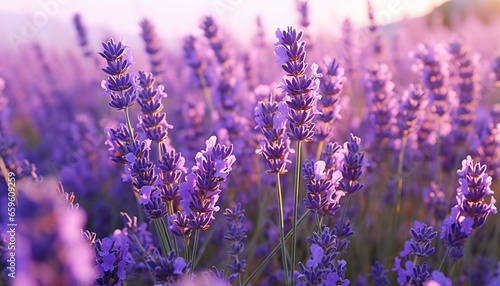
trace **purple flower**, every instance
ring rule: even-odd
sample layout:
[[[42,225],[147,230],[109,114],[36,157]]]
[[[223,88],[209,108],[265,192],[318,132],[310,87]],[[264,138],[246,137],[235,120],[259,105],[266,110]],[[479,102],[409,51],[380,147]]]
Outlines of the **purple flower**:
[[[56,182],[48,179],[35,183],[31,181],[18,182],[18,197],[19,203],[16,215],[16,221],[18,225],[16,229],[16,269],[14,281],[16,285],[87,285],[93,283],[96,273],[94,266],[94,257],[92,249],[83,238],[82,232],[86,219],[86,213],[74,204],[72,205],[64,197],[72,197],[67,194],[61,195],[61,189],[57,190],[58,186]]]
[[[375,286],[385,286],[389,285],[389,280],[387,276],[389,270],[385,270],[383,265],[379,262],[377,260],[371,268],[370,273],[369,275],[372,277]]]
[[[264,138],[259,141],[261,147],[256,152],[263,155],[268,167],[267,172],[283,174],[287,172],[286,164],[291,162],[288,158],[289,154],[294,152],[294,150],[290,148],[290,141],[288,137],[285,133],[286,118],[287,110],[286,104],[283,102],[278,103],[269,101],[266,103],[260,100],[255,108],[255,121],[257,124],[256,128],[260,128],[260,129],[264,136]]]
[[[215,219],[214,213],[219,211],[220,207],[216,205],[221,192],[220,185],[226,178],[229,173],[232,170],[232,166],[236,159],[232,153],[233,149],[232,145],[228,147],[216,143],[217,138],[213,136],[206,141],[206,150],[199,152],[196,156],[196,164],[191,171],[186,177],[186,181],[180,184],[180,193],[181,201],[180,203],[184,210],[184,214],[189,218],[189,227],[193,229],[207,230],[210,226],[210,222]]]
[[[331,179],[327,179],[325,171],[325,161],[319,161],[315,162],[311,160],[307,160],[303,165],[302,170],[302,175],[306,181],[306,186],[307,194],[304,203],[307,208],[323,216],[327,215],[332,216],[340,208],[339,199],[345,194],[341,191],[337,191],[337,186],[342,177],[340,171],[338,171],[333,174]]]
[[[299,261],[300,274],[298,278],[302,281],[297,285],[349,285],[349,280],[345,279],[346,263],[344,260],[335,261],[339,254],[337,247],[337,241],[336,236],[332,230],[323,225],[321,234],[314,232],[312,238],[306,238],[310,244],[311,257],[307,261],[305,265]]]
[[[98,53],[107,61],[107,67],[102,69],[108,76],[107,80],[103,80],[102,86],[106,93],[110,95],[111,99],[110,106],[118,110],[121,110],[133,105],[137,97],[134,76],[127,72],[132,64],[132,58],[126,45],[122,42],[116,43],[112,39],[102,44],[104,49],[103,51]]]
[[[322,73],[323,75],[320,79],[320,91],[322,95],[321,99],[318,102],[318,110],[322,113],[317,115],[317,123],[315,131],[315,138],[319,141],[326,141],[330,140],[333,134],[332,125],[335,120],[341,118],[340,113],[341,108],[340,103],[340,95],[343,90],[343,86],[346,79],[344,75],[344,69],[340,65],[336,59],[331,60],[326,58],[325,61],[326,71]]]
[[[409,254],[413,254],[419,257],[427,257],[434,253],[435,249],[431,244],[433,239],[437,236],[437,232],[433,231],[432,227],[418,221],[414,221],[414,227],[410,231],[411,239],[405,242],[404,250],[400,254],[401,257],[408,256]]]
[[[344,159],[341,171],[342,173],[342,179],[340,180],[338,189],[343,192],[347,195],[354,193],[362,189],[365,186],[359,182],[360,178],[362,174],[362,167],[370,166],[368,162],[364,156],[364,152],[360,152],[360,147],[361,139],[351,134],[349,141],[344,144],[344,149],[347,149],[347,154],[344,155]]]
[[[204,33],[204,36],[208,39],[213,50],[217,60],[220,65],[223,65],[227,61],[229,57],[224,43],[221,39],[218,27],[214,20],[212,16],[206,16],[203,20],[200,26]]]
[[[494,76],[494,80],[495,78],[496,82],[500,82],[500,55],[498,55],[492,60],[491,65],[491,71],[492,69]]]
[[[426,286],[452,286],[452,280],[444,275],[444,274],[437,270],[434,270],[431,274],[431,279],[426,282],[425,285]]]
[[[139,71],[138,84],[141,88],[138,92],[138,102],[141,107],[141,112],[138,117],[139,121],[138,127],[146,136],[146,137],[154,142],[165,142],[168,138],[168,130],[174,127],[166,122],[166,115],[163,111],[162,113],[163,105],[160,101],[168,96],[163,92],[164,88],[161,84],[155,89],[154,87],[155,79],[152,74]]]
[[[73,20],[74,25],[77,32],[79,43],[85,57],[91,57],[92,55],[92,51],[88,44],[87,32],[85,27],[81,19],[81,15],[77,13],[77,14],[74,15]]]
[[[378,144],[388,141],[393,135],[393,131],[392,129],[395,124],[396,110],[396,101],[394,89],[394,84],[392,81],[392,76],[387,65],[383,64],[380,65],[376,65],[365,73],[365,89],[370,99],[370,110],[371,122],[373,122],[374,136],[376,137],[372,140]]]
[[[279,87],[286,93],[285,101],[289,108],[288,115],[288,130],[287,134],[291,140],[295,140],[309,142],[313,140],[314,130],[315,125],[313,121],[317,113],[316,106],[316,101],[322,97],[318,93],[320,74],[317,73],[318,65],[312,64],[312,76],[308,78],[305,74],[307,66],[305,60],[306,55],[305,48],[305,43],[300,41],[302,37],[302,32],[297,33],[295,29],[288,27],[287,31],[282,31],[278,29],[276,33],[278,40],[275,44],[275,53],[278,57],[278,62],[282,63],[281,67],[287,74],[283,79]]]
[[[163,257],[156,248],[152,253],[148,258],[147,262],[149,267],[152,271],[154,277],[157,284],[162,285],[172,285],[176,282],[180,281],[188,272],[192,262],[186,263],[185,259],[181,257],[177,257],[174,250],[167,255],[169,256]]]
[[[414,131],[417,127],[417,123],[423,114],[422,114],[426,105],[426,93],[420,84],[415,85],[411,84],[408,88],[404,93],[399,106],[399,111],[397,115],[397,124],[399,128],[400,137],[404,134],[408,134]]]
[[[147,19],[143,19],[139,24],[142,31],[141,36],[145,43],[145,52],[149,55],[149,59],[151,67],[151,71],[154,77],[156,77],[159,82],[162,82],[163,78],[163,68],[162,59],[161,48],[158,37],[157,37],[154,25]]]
[[[500,165],[497,159],[500,155],[500,136],[499,129],[500,125],[494,126],[492,122],[490,120],[481,126],[479,133],[479,140],[480,142],[477,150],[479,154],[480,160],[483,163],[487,166],[488,173],[491,177],[496,179],[499,169]]]
[[[241,204],[237,204],[231,208],[226,209],[224,213],[225,221],[226,219],[227,229],[226,234],[224,238],[227,242],[229,247],[228,252],[230,258],[230,262],[227,266],[234,272],[234,276],[245,271],[246,263],[246,259],[240,259],[240,255],[244,252],[244,244],[247,237],[247,230],[245,226],[246,218],[244,214],[246,212],[241,208]]]
[[[462,161],[462,169],[458,170],[460,188],[457,189],[457,205],[460,211],[460,215],[456,218],[461,221],[461,217],[471,217],[474,221],[473,228],[477,228],[483,225],[487,217],[491,213],[496,213],[497,209],[495,205],[495,199],[493,196],[493,192],[490,187],[492,178],[486,172],[486,166],[479,163],[474,164],[470,156],[466,156],[468,157]],[[491,199],[488,205],[484,200],[486,195],[491,195]]]
[[[462,162],[462,168],[457,171],[460,186],[457,190],[457,197],[456,195],[457,204],[451,210],[450,216],[443,222],[441,234],[440,238],[444,240],[449,248],[449,256],[455,260],[463,257],[463,245],[474,229],[481,227],[490,213],[496,213],[497,209],[495,205],[495,198],[492,196],[489,204],[484,201],[486,195],[493,195],[493,191],[490,189],[491,183],[491,178],[486,172],[486,166],[479,163],[474,164],[471,157],[467,156]]]
[[[127,275],[127,265],[132,262],[129,252],[129,243],[127,238],[121,231],[117,230],[111,238],[104,238],[102,241],[97,239],[95,243],[96,257],[96,265],[98,272],[96,282],[100,285],[122,284]]]
[[[449,93],[447,79],[448,81],[448,68],[445,63],[444,54],[441,46],[434,47],[430,45],[419,45],[418,50],[414,55],[418,62],[422,75],[422,80],[424,84],[429,90],[430,102],[433,106],[433,112],[441,117],[447,112],[448,100],[448,95]]]
[[[457,145],[461,145],[471,140],[470,136],[476,116],[475,111],[475,107],[477,99],[477,88],[475,72],[475,66],[478,59],[477,57],[472,57],[470,52],[462,43],[455,41],[450,44],[449,49],[449,53],[452,55],[454,67],[457,79],[456,88],[459,104],[453,115],[453,122],[456,127],[453,130],[453,139]]]
[[[159,173],[163,183],[161,190],[162,198],[168,202],[172,202],[179,197],[179,185],[181,177],[184,173],[187,173],[187,169],[184,167],[185,161],[184,157],[179,153],[174,150],[167,150],[167,144],[161,143],[159,147],[161,150],[162,156],[158,162]]]

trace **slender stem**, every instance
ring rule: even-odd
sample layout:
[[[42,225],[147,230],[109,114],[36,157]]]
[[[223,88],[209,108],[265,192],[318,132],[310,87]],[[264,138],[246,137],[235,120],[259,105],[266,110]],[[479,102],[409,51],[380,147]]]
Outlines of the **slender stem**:
[[[317,231],[321,234],[321,221],[320,216],[317,211],[316,213],[315,211],[315,218],[317,227]]]
[[[271,252],[261,263],[244,282],[243,285],[248,285],[255,277],[261,273],[270,261],[275,254],[279,251],[281,247],[281,242],[279,246],[278,244]],[[299,225],[303,222],[310,212],[310,210],[307,210],[298,221],[297,224]],[[291,237],[293,232],[291,229],[285,236],[285,242]],[[292,276],[293,278],[293,273]]]
[[[301,160],[301,153],[302,146],[301,141],[297,141],[296,160],[295,172],[294,179],[294,203],[293,214],[292,237],[292,257],[291,280],[291,285],[294,285],[294,275],[296,264],[297,240],[297,225],[298,207],[298,203],[300,196],[300,182]]]
[[[139,240],[136,234],[137,233],[131,232],[132,235],[142,255],[142,257],[141,258],[144,263],[148,269],[148,274],[149,272],[150,278],[156,283],[154,284],[158,283],[155,278],[154,276],[151,268],[147,262],[147,254],[145,250]]]
[[[173,239],[174,247],[177,255],[179,255],[179,249],[177,241],[177,239],[176,235],[172,235]],[[168,205],[169,211],[169,215],[173,215],[174,213],[173,201],[169,201]],[[168,219],[167,220],[167,227],[170,227],[170,223]]]
[[[193,243],[192,261],[192,272],[193,274],[196,266],[196,257],[199,240],[199,236],[200,230],[196,228],[194,236],[195,235]]]
[[[211,119],[211,115],[214,109],[213,102],[212,102],[210,94],[208,85],[206,81],[202,70],[201,70],[197,72],[200,82],[200,86],[201,84],[203,94],[208,108],[208,115],[209,119]]]
[[[188,238],[185,236],[184,235],[182,240],[183,242],[183,252],[185,260],[185,261],[189,261],[189,247],[188,247],[189,245]]]
[[[159,218],[157,219],[153,219],[160,241],[162,248],[162,252],[164,256],[167,256],[172,250],[172,246],[170,241],[167,235],[167,232],[163,219]]]
[[[321,140],[318,145],[317,149],[316,156],[315,160],[317,161],[320,160],[322,152],[324,147],[325,141],[323,140]]]
[[[438,118],[437,134],[435,135],[437,136],[436,143],[436,151],[435,166],[436,170],[435,171],[436,177],[436,181],[438,182],[442,182],[441,166],[440,159],[442,141],[441,134],[440,135],[441,129],[441,118]]]
[[[447,249],[441,261],[440,265],[438,269],[438,271],[442,272],[442,267],[443,269],[444,263],[445,262],[447,255],[448,257],[449,252],[451,249],[451,247],[447,247]]]
[[[278,194],[279,213],[280,227],[280,241],[282,256],[282,261],[283,267],[285,274],[285,285],[289,285],[288,282],[289,273],[286,252],[286,246],[284,236],[284,219],[283,200],[281,184],[280,178],[280,174],[276,172],[276,178]]]
[[[350,195],[348,195],[350,194],[346,195],[345,203],[344,204],[344,208],[342,214],[340,225],[341,230],[342,229],[345,221],[347,211],[348,207],[348,206]]]
[[[217,228],[217,224],[221,221],[220,220],[216,220],[212,226],[206,231],[204,233],[204,237],[206,238],[200,248],[198,245],[197,251],[196,258],[194,263],[197,265],[201,259],[207,247],[211,244],[212,240],[211,239],[213,236]]]
[[[126,120],[127,128],[129,132],[132,143],[134,140],[134,131],[131,124],[129,112],[129,107],[126,107],[125,110],[125,116]]]
[[[393,223],[391,231],[392,231],[392,235],[393,239],[397,233],[397,227],[401,210],[402,193],[403,181],[403,168],[404,156],[406,147],[408,140],[408,136],[406,132],[402,138],[400,151],[398,156],[397,183],[396,205],[395,214],[393,218]],[[391,246],[392,248],[392,243]]]

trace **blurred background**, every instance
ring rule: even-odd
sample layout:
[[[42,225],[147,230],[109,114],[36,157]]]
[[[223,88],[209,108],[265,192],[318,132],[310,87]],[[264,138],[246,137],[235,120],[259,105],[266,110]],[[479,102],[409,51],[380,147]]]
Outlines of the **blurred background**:
[[[18,36],[30,41],[35,41],[60,47],[65,44],[71,43],[71,39],[75,37],[71,23],[74,13],[80,13],[89,30],[91,41],[99,42],[108,34],[115,34],[130,41],[139,41],[140,29],[138,24],[142,18],[148,18],[156,25],[159,35],[165,42],[167,48],[179,47],[182,37],[197,30],[202,16],[211,15],[236,38],[244,43],[248,43],[255,32],[255,20],[258,14],[263,19],[263,25],[267,31],[273,31],[278,27],[282,28],[297,23],[297,12],[295,0],[279,0],[271,2],[263,0],[211,0],[163,1],[159,0],[147,1],[130,0],[120,1],[102,1],[94,0],[86,1],[64,0],[23,0],[19,1],[4,1],[0,8],[0,27],[1,43],[15,49],[12,38]],[[487,17],[486,12],[498,11],[499,1],[486,0],[474,1],[457,0],[448,2],[441,0],[423,0],[419,1],[401,0],[372,0],[375,12],[375,18],[379,25],[399,22],[404,19],[430,17],[436,11],[448,11],[452,7],[457,10],[469,10],[473,9]],[[332,1],[313,0],[308,2],[312,34],[340,34],[340,27],[345,18],[349,18],[356,28],[368,24],[366,0]],[[267,33],[268,38],[273,41],[274,35]],[[62,38],[67,40],[61,44]]]

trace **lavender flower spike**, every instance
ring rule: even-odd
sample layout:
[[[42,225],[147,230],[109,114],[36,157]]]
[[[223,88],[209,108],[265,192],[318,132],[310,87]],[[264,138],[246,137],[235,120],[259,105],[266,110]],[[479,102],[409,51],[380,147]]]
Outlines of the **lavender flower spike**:
[[[315,125],[313,122],[315,115],[318,113],[316,109],[316,103],[322,96],[318,93],[319,83],[319,79],[322,75],[317,72],[318,68],[316,64],[312,64],[312,77],[307,77],[305,73],[308,65],[305,61],[306,56],[305,47],[305,43],[301,41],[302,36],[302,32],[298,32],[289,26],[286,32],[278,29],[276,33],[278,40],[275,44],[275,53],[278,57],[278,62],[282,64],[281,67],[287,74],[283,79],[279,87],[286,93],[285,101],[289,108],[288,119],[288,131],[287,135],[293,140],[308,142],[313,141],[314,129]]]
[[[107,67],[102,69],[108,76],[107,80],[103,80],[102,84],[101,84],[106,93],[110,95],[111,99],[110,106],[118,110],[121,110],[133,105],[137,97],[136,92],[134,78],[128,71],[128,70],[132,64],[132,58],[127,46],[122,42],[115,43],[112,39],[107,42],[103,43],[104,50],[98,54],[107,61]]]
[[[232,170],[232,166],[236,159],[232,153],[233,149],[232,145],[228,147],[216,143],[217,138],[213,136],[206,141],[206,150],[199,152],[196,156],[196,165],[192,168],[192,172],[186,176],[186,181],[180,184],[181,207],[183,207],[185,214],[189,219],[189,228],[205,230],[210,227],[210,222],[215,219],[214,213],[219,211],[220,207],[216,205],[221,192],[220,187],[221,183],[226,179],[228,174]]]
[[[485,202],[485,195],[493,195],[491,188],[491,178],[487,173],[486,166],[479,163],[474,163],[469,155],[462,163],[462,169],[458,170],[460,188],[458,188],[456,197],[457,203],[451,210],[450,217],[443,222],[442,230],[440,238],[444,240],[448,246],[448,252],[450,257],[455,260],[462,257],[464,244],[474,229],[481,227],[490,213],[496,213],[497,209],[495,205],[495,198],[492,196],[489,204]]]
[[[285,135],[285,130],[287,111],[287,105],[283,102],[277,103],[270,100],[266,103],[260,100],[255,108],[255,120],[257,124],[256,128],[260,128],[265,137],[259,141],[261,147],[256,152],[263,155],[268,167],[267,172],[270,173],[274,173],[283,174],[287,172],[286,164],[291,162],[288,158],[289,154],[294,152],[294,150],[290,148],[290,139]]]

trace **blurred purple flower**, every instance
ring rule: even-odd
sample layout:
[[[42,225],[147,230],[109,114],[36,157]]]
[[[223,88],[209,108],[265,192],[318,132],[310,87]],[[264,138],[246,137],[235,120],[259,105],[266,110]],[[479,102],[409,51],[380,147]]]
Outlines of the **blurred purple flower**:
[[[396,101],[394,89],[395,86],[392,80],[392,75],[387,65],[382,64],[380,65],[376,65],[369,69],[365,75],[365,87],[367,94],[370,99],[370,119],[373,125],[374,133],[373,144],[378,144],[386,142],[394,135],[393,125],[395,127],[396,109]]]
[[[163,68],[161,48],[158,38],[156,34],[155,27],[151,21],[147,19],[143,19],[139,24],[141,29],[141,36],[145,43],[145,50],[149,57],[151,69],[150,69],[153,75],[159,83],[163,82]]]
[[[19,205],[16,218],[18,225],[16,232],[16,267],[16,277],[13,281],[14,285],[28,286],[33,285],[76,285],[80,284],[87,285],[94,281],[96,273],[93,263],[94,259],[92,250],[82,237],[81,232],[86,220],[86,213],[75,205],[70,205],[71,195],[56,191],[57,185],[48,179],[36,184],[26,181],[19,182]],[[70,198],[68,202],[64,197]]]
[[[225,221],[226,219],[227,229],[226,234],[224,238],[228,243],[229,248],[228,253],[230,257],[230,262],[227,266],[233,271],[235,276],[239,275],[245,271],[246,265],[246,259],[241,259],[240,256],[243,252],[245,248],[245,243],[247,236],[247,230],[245,226],[246,219],[245,214],[245,210],[241,208],[241,204],[237,204],[231,208],[226,209],[224,213]]]
[[[384,266],[380,262],[376,261],[372,267],[371,265],[371,268],[369,276],[371,276],[374,282],[374,286],[388,286],[389,284],[388,274],[388,270],[385,270]]]
[[[341,109],[340,100],[340,96],[343,90],[343,86],[346,79],[344,75],[344,69],[340,65],[336,59],[325,59],[325,71],[320,71],[323,75],[320,79],[320,91],[322,95],[321,99],[318,102],[318,110],[322,113],[317,115],[317,124],[315,128],[315,138],[319,141],[329,141],[333,135],[333,129],[332,125],[336,119],[341,119],[340,111]]]

